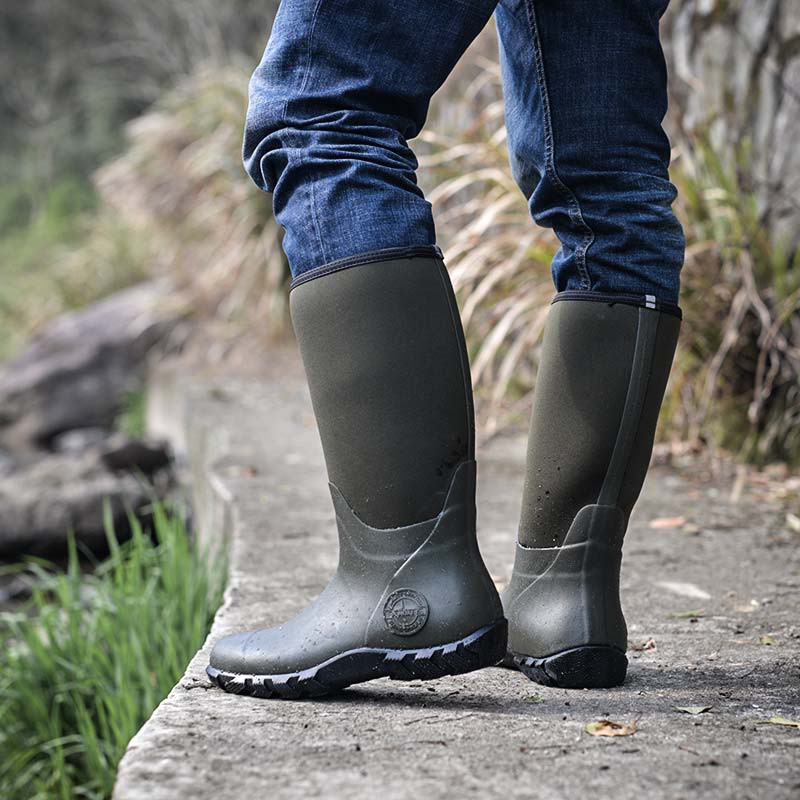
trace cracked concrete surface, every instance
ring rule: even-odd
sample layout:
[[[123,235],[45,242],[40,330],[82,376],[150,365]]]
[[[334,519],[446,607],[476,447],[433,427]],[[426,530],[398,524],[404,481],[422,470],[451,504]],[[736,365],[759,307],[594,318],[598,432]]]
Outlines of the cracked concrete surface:
[[[189,458],[202,536],[208,539],[231,536],[231,583],[208,640],[179,683],[131,743],[119,771],[115,800],[344,797],[416,798],[421,796],[573,798],[579,796],[630,798],[787,798],[800,796],[800,729],[764,722],[777,716],[800,721],[799,535],[784,529],[785,512],[777,502],[746,488],[736,505],[729,500],[730,486],[696,483],[664,468],[652,469],[626,539],[622,597],[633,647],[628,682],[617,689],[573,692],[538,687],[519,674],[497,668],[429,683],[376,681],[319,701],[264,701],[229,695],[211,687],[203,673],[211,643],[228,632],[282,622],[322,589],[336,562],[335,531],[320,448],[300,368],[292,355],[278,354],[261,378],[244,380],[163,373],[154,384],[150,420],[156,432],[168,433]],[[498,584],[508,578],[522,483],[524,439],[516,436],[493,441],[479,453],[479,526],[482,551]],[[602,719],[638,723],[635,735],[596,739],[585,732],[586,723]],[[676,708],[710,706],[707,713],[690,715]]]

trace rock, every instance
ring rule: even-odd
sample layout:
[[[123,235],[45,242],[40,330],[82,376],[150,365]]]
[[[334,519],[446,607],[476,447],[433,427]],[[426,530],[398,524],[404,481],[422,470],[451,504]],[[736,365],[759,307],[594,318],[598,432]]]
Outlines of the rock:
[[[51,450],[57,453],[68,454],[81,453],[93,447],[100,445],[108,437],[108,432],[102,428],[96,427],[78,428],[67,431],[54,437],[51,443]]]
[[[170,463],[171,457],[168,445],[163,442],[148,442],[128,437],[123,434],[117,434],[107,439],[100,451],[103,463],[113,471],[139,472],[147,476],[151,476],[159,470],[167,467]]]
[[[17,357],[9,362],[0,373],[0,448],[19,453],[49,447],[57,437],[67,431],[90,428],[111,429],[126,393],[141,385],[148,355],[158,345],[163,349],[172,349],[181,338],[175,330],[185,315],[175,302],[168,301],[170,287],[165,282],[155,281],[122,291],[78,311],[63,315],[50,322]]]
[[[0,477],[1,477],[9,473],[15,468],[16,464],[12,456],[8,453],[0,449]]]
[[[78,541],[93,549],[103,549],[105,542],[103,517],[105,502],[109,506],[118,535],[123,539],[128,529],[128,513],[142,514],[153,499],[153,488],[146,485],[131,473],[116,473],[109,470],[96,450],[90,450],[81,454],[47,455],[4,476],[0,484],[0,557],[6,558],[19,555],[63,552],[68,533],[72,531]]]

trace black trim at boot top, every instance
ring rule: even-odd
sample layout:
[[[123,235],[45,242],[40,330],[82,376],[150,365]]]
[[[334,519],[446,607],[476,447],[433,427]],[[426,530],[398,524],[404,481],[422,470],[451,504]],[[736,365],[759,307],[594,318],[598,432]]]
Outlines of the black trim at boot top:
[[[307,697],[383,676],[399,679],[432,678],[469,671],[497,663],[505,654],[507,627],[499,597],[480,556],[475,533],[474,423],[468,361],[457,306],[445,267],[437,253],[395,250],[350,259],[304,273],[295,283],[290,296],[291,311],[325,455],[339,533],[339,567],[326,589],[306,610],[282,626],[225,637],[213,647],[207,674],[226,691],[268,697]]]
[[[628,518],[640,491],[649,462],[658,414],[676,345],[680,321],[677,314],[653,308],[651,303],[630,303],[600,295],[601,299],[585,296],[578,299],[558,297],[549,314],[535,391],[518,543],[512,579],[502,598],[509,623],[509,647],[514,663],[531,678],[542,683],[571,689],[622,684],[626,671],[627,630],[619,599],[619,575],[623,540]]]
[[[619,304],[651,309],[660,311],[682,319],[682,311],[678,305],[660,300],[654,295],[646,294],[641,295],[617,293],[604,293],[586,290],[566,290],[555,295],[551,304],[569,300],[574,300],[603,303],[611,306]]]
[[[443,256],[439,247],[434,245],[414,245],[416,246],[396,247],[362,253],[338,259],[314,268],[302,273],[292,280],[290,287],[291,290],[311,280],[349,268],[366,264],[374,264],[389,261],[401,261],[416,258],[422,258],[442,260]]]

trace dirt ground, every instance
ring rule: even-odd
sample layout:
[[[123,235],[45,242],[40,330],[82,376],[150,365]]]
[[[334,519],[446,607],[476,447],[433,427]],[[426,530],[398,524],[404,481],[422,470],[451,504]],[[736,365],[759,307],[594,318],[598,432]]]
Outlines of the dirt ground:
[[[788,489],[764,480],[710,480],[664,467],[652,468],[626,538],[622,585],[623,603],[630,629],[629,676],[623,688],[571,692],[537,686],[518,673],[497,668],[431,683],[376,681],[321,701],[261,701],[225,694],[209,685],[203,672],[211,642],[225,633],[279,622],[296,612],[322,588],[336,563],[335,531],[319,444],[300,370],[290,363],[263,380],[182,379],[162,393],[173,398],[156,411],[161,430],[183,440],[190,458],[198,513],[207,537],[228,529],[233,539],[231,583],[210,637],[180,683],[133,742],[122,764],[115,794],[117,800],[145,798],[416,798],[423,796],[572,798],[585,796],[627,798],[787,798],[800,796],[800,546],[799,520],[786,510]],[[509,576],[522,482],[524,437],[496,439],[479,452],[479,526],[481,545],[492,574],[501,585]],[[591,736],[586,727],[603,719],[618,723],[627,736]]]

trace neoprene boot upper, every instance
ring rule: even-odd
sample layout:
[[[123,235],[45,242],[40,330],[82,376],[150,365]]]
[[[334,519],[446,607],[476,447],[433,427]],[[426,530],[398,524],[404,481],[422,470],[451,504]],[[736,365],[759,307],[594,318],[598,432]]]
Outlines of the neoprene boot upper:
[[[480,557],[475,532],[474,427],[468,364],[458,312],[446,270],[439,258],[416,254],[412,250],[381,259],[351,259],[303,274],[291,288],[291,312],[322,440],[339,534],[339,568],[328,586],[306,611],[279,627],[225,637],[214,648],[208,673],[226,690],[266,696],[302,696],[316,694],[384,675],[400,679],[439,677],[495,664],[505,653],[506,626],[499,597]]]
[[[586,293],[565,293],[556,297],[548,318],[534,398],[520,527],[512,579],[502,598],[509,623],[509,649],[517,665],[537,681],[562,686],[605,686],[623,682],[626,668],[627,631],[618,593],[623,540],[630,513],[641,489],[651,455],[657,419],[677,341],[681,315],[676,307],[656,307],[652,299],[616,298]]]

